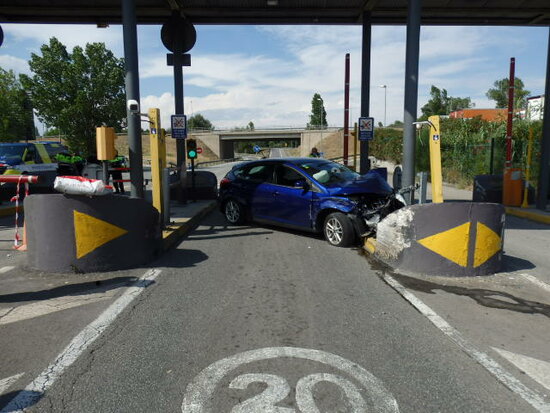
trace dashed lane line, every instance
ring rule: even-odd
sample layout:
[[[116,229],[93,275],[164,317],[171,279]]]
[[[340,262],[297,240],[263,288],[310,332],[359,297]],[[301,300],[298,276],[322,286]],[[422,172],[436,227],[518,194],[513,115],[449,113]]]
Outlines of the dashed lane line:
[[[20,373],[0,380],[0,395],[4,394],[9,388],[12,384],[16,382],[18,379],[24,375],[24,373]]]
[[[550,403],[547,402],[542,395],[526,386],[505,369],[487,354],[479,350],[461,335],[459,331],[454,328],[422,301],[404,287],[396,280],[388,274],[383,274],[383,279],[402,296],[408,301],[422,314],[440,330],[445,334],[468,355],[486,369],[503,384],[540,412],[545,413],[550,413]]]
[[[150,269],[143,276],[139,278],[114,302],[96,319],[83,329],[41,374],[37,377],[22,391],[17,394],[0,412],[5,413],[21,412],[38,402],[47,390],[51,387],[64,371],[67,367],[71,366],[86,349],[116,320],[117,316],[157,278],[162,271],[159,269]]]
[[[0,268],[0,274],[2,274],[6,273],[15,268],[15,266],[5,266]]]

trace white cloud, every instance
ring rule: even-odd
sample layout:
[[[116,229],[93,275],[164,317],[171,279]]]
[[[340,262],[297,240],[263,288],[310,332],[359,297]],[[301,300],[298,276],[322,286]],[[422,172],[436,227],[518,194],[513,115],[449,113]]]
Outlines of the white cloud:
[[[351,107],[352,123],[359,115],[360,105],[361,45],[361,26],[261,26],[246,28],[251,31],[258,30],[261,38],[270,37],[281,45],[276,52],[266,47],[262,53],[253,53],[236,44],[222,53],[215,53],[209,48],[195,48],[192,54],[192,66],[184,69],[185,85],[199,87],[200,94],[190,95],[186,87],[185,107],[188,114],[200,112],[211,120],[219,128],[245,125],[251,120],[258,126],[297,126],[306,124],[311,107],[311,98],[314,92],[322,94],[330,125],[343,125],[344,53],[351,53]],[[518,34],[520,29],[513,28],[462,27],[422,27],[421,35],[418,107],[422,106],[429,97],[429,87],[433,84],[448,91],[451,96],[471,97],[478,107],[493,106],[484,95],[495,79],[505,77],[507,60],[511,50],[520,49],[527,40]],[[372,33],[370,115],[381,121],[384,116],[384,90],[377,85],[387,84],[387,123],[403,118],[404,73],[406,32],[404,26],[373,26]],[[12,39],[11,43],[35,51],[53,35],[70,47],[93,41],[104,41],[118,56],[122,56],[122,32],[120,26],[100,30],[92,26],[66,26],[14,25],[3,25],[8,40]],[[158,82],[159,78],[171,79],[174,70],[166,65],[166,51],[160,42],[158,26],[140,26],[138,31],[140,51],[140,74],[142,85],[170,84],[166,81]],[[174,107],[173,97],[170,86],[161,86],[153,95],[142,97],[142,107],[160,107],[165,127]],[[544,85],[544,67],[539,72],[525,76],[518,72],[531,92],[542,93]],[[0,57],[0,64],[4,67],[22,66],[21,56],[6,48],[6,55]],[[503,42],[504,35],[511,40],[510,44]],[[544,42],[547,35],[541,31]],[[201,30],[199,26],[198,31],[200,41]]]
[[[16,73],[30,74],[30,70],[27,61],[23,59],[9,55],[0,55],[0,67],[6,70],[12,70]]]
[[[4,24],[2,25],[6,39],[5,43],[10,37],[15,44],[25,44],[29,51],[37,53],[41,45],[48,43],[51,37],[56,37],[70,50],[76,46],[83,46],[87,43],[102,42],[118,56],[122,56],[122,31],[121,26],[113,26],[106,28],[97,28],[93,25],[67,25],[21,24]]]

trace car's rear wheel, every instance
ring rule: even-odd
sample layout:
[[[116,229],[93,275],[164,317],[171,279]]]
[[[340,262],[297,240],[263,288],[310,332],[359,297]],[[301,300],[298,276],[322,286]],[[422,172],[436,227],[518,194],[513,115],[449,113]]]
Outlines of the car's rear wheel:
[[[230,199],[225,202],[224,208],[224,214],[228,222],[234,225],[238,225],[245,222],[245,211],[243,206],[239,202],[234,199]]]
[[[323,230],[326,240],[332,245],[338,247],[348,247],[353,245],[355,241],[355,232],[352,224],[350,220],[345,214],[339,212],[335,212],[328,215],[324,221]]]

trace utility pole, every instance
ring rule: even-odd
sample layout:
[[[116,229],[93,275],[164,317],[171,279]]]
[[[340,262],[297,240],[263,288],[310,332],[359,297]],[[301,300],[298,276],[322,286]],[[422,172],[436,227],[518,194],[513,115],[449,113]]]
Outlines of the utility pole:
[[[384,122],[383,124],[384,128],[387,124],[386,123],[386,112],[387,92],[387,85],[380,85],[379,87],[384,89]]]

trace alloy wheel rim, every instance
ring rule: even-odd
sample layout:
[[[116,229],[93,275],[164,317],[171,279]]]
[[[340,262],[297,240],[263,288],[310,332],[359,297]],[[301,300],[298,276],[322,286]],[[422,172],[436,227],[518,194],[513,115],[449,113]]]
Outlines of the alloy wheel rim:
[[[229,201],[226,206],[226,216],[228,220],[232,223],[236,222],[239,218],[239,212],[238,207],[234,201]]]
[[[343,237],[343,228],[339,220],[332,218],[327,221],[325,231],[327,238],[331,244],[339,244]]]

